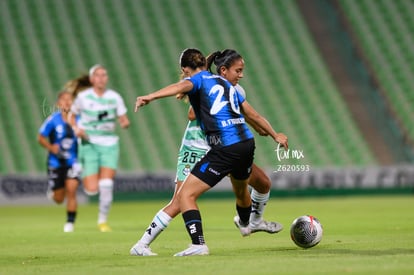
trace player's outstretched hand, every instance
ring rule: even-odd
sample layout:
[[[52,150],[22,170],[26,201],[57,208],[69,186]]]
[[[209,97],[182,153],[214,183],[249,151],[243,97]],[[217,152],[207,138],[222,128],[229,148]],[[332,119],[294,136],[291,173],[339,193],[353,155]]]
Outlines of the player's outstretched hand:
[[[135,105],[135,112],[137,112],[140,107],[146,105],[150,103],[152,99],[151,96],[147,95],[145,96],[141,96],[137,97]]]
[[[286,151],[288,148],[288,139],[286,135],[282,133],[277,133],[276,136],[275,141],[279,143],[280,143],[280,145],[284,147]]]

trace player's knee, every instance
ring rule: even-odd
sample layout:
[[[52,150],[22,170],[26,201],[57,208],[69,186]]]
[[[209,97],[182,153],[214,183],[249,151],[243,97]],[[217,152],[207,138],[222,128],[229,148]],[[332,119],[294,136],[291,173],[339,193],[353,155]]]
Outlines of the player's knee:
[[[98,194],[99,190],[98,185],[98,175],[96,174],[93,175],[87,176],[83,178],[82,183],[84,192],[88,195],[90,196]]]
[[[55,203],[59,204],[63,203],[63,202],[65,198],[65,190],[61,188],[59,189],[54,190],[51,197]]]
[[[181,210],[181,205],[183,204],[187,204],[196,200],[194,195],[186,190],[182,190],[177,194],[176,199],[176,203],[180,210]]]
[[[271,183],[270,179],[266,178],[263,178],[261,182],[259,190],[256,191],[259,191],[261,193],[268,193],[270,191],[271,187]]]
[[[64,200],[64,198],[65,197],[61,196],[56,197],[56,195],[53,199],[55,203],[60,204],[62,204]]]
[[[267,193],[270,191],[271,187],[271,181],[269,177],[265,176],[263,177],[259,177],[253,178],[250,180],[249,181],[249,185],[251,186],[260,193]]]
[[[99,191],[99,183],[97,179],[93,178],[87,178],[89,179],[84,179],[83,184],[83,189],[85,193],[89,196],[97,195]]]
[[[89,196],[93,196],[98,194],[98,190],[97,186],[96,188],[90,188],[84,187],[84,189],[83,189],[85,193]]]
[[[179,202],[176,198],[168,204],[163,210],[166,213],[171,217],[173,218],[177,216],[180,212],[180,207]]]
[[[76,198],[76,190],[68,190],[66,193],[67,198],[74,199],[72,198]]]
[[[178,192],[175,197],[175,203],[179,206],[182,199],[182,195],[180,194],[183,192]]]

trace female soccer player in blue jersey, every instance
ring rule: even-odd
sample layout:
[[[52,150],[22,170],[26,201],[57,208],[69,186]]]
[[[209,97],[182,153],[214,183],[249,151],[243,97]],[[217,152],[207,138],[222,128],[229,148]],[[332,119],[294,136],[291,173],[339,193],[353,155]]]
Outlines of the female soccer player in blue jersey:
[[[252,172],[249,179],[249,185],[253,187],[251,191],[252,205],[252,209],[249,226],[253,232],[261,231],[265,231],[269,233],[275,233],[281,231],[283,228],[281,224],[274,222],[268,222],[263,219],[263,213],[266,205],[269,199],[271,186],[271,181],[264,171],[253,163]],[[222,51],[217,51],[209,55],[207,62],[207,66],[210,72],[214,73],[211,69],[212,64],[215,64],[216,69],[215,73],[222,76],[234,86],[238,92],[242,93],[243,97],[246,97],[244,90],[239,84],[239,80],[243,78],[244,62],[243,57],[236,51],[231,49],[227,49]],[[254,121],[249,120],[249,117],[246,117],[246,121],[261,135],[267,135]],[[239,217],[235,215],[234,220],[237,227],[239,227]],[[283,135],[281,132],[277,135]]]
[[[236,208],[240,219],[239,223],[241,232],[245,231],[245,235],[250,234],[249,221],[251,209],[251,201],[247,186],[248,179],[253,161],[254,149],[254,137],[245,123],[245,119],[241,112],[255,123],[276,141],[286,148],[288,146],[286,136],[277,134],[268,122],[253,109],[228,81],[221,77],[206,71],[206,59],[198,49],[185,49],[180,58],[180,64],[184,73],[191,76],[183,81],[168,86],[146,96],[137,97],[135,111],[140,107],[147,104],[156,99],[183,93],[187,93],[201,127],[205,133],[211,150],[198,162],[184,182],[177,194],[181,212],[188,232],[192,240],[192,245],[187,249],[174,255],[177,256],[208,255],[209,251],[204,239],[200,214],[196,201],[201,194],[213,187],[224,177],[228,174],[230,175],[236,197]]]
[[[48,172],[48,195],[57,203],[62,203],[66,196],[67,202],[67,221],[64,226],[64,232],[73,232],[77,208],[77,201],[76,194],[79,182],[80,169],[77,163],[77,139],[69,123],[68,114],[72,101],[72,93],[64,91],[59,93],[58,97],[57,106],[59,110],[48,117],[39,129],[38,142],[49,152],[47,160]]]
[[[158,211],[138,242],[130,249],[130,254],[136,256],[153,256],[158,254],[153,252],[149,246],[155,239],[169,224],[173,218],[180,213],[179,204],[176,198],[177,192],[195,164],[207,153],[210,148],[205,139],[205,134],[201,129],[192,108],[190,106],[189,115],[189,121],[183,137],[178,156],[176,176],[176,184],[174,193],[170,202],[164,207]],[[264,209],[269,198],[271,183],[269,178],[262,169],[253,164],[251,174],[249,180],[249,185],[253,187],[251,192],[252,202],[252,211],[249,226],[252,233],[262,231],[270,233],[276,233],[282,230],[283,226],[279,223],[275,222],[270,222],[263,219]],[[214,62],[217,73],[224,77],[235,86],[237,91],[241,93],[245,98],[245,93],[243,88],[238,83],[243,76],[244,63],[242,57],[235,50],[226,50],[213,53],[207,57],[207,66],[209,69]],[[263,133],[262,129],[250,122],[258,133]],[[235,223],[237,227],[239,224],[239,217],[235,216]]]

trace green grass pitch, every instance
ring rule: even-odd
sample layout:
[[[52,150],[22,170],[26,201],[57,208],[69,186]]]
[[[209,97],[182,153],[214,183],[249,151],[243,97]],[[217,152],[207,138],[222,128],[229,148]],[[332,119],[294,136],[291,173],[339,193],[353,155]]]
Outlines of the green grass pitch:
[[[75,233],[62,233],[65,218],[64,207],[55,205],[39,206],[0,206],[0,274],[183,274],[366,274],[414,274],[414,196],[406,196],[378,196],[366,197],[358,196],[307,198],[272,198],[269,202],[264,217],[269,220],[276,220],[284,224],[284,230],[278,234],[256,233],[248,237],[242,238],[232,221],[235,211],[234,199],[200,200],[205,236],[211,255],[192,257],[172,257],[173,254],[186,248],[190,241],[185,230],[181,216],[177,217],[152,245],[152,250],[160,255],[155,257],[137,257],[129,256],[129,249],[140,237],[157,210],[165,204],[166,200],[126,202],[115,202],[111,211],[110,223],[114,231],[110,233],[99,233],[96,228],[97,204],[83,205],[79,207]],[[315,247],[305,250],[294,245],[289,236],[289,227],[294,218],[305,214],[311,214],[319,218],[324,228],[324,235],[320,244]]]

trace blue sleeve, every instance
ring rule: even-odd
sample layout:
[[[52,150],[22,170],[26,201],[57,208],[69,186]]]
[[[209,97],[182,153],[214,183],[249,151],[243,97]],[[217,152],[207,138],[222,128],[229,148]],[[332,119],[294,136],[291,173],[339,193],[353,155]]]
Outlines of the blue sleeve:
[[[45,120],[39,130],[39,134],[45,137],[48,137],[52,131],[54,127],[53,126],[53,121],[51,116]]]
[[[191,77],[185,78],[185,80],[191,81],[193,85],[193,89],[187,94],[192,94],[201,89],[202,82],[201,79],[200,74],[197,74]]]

